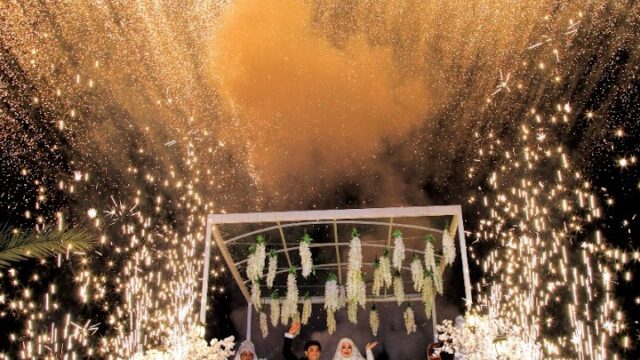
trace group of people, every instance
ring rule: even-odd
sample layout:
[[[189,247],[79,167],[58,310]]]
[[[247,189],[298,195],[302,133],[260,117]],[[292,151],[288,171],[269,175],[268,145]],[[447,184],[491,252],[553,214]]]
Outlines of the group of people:
[[[320,343],[316,340],[310,340],[305,343],[303,357],[297,357],[292,351],[292,346],[293,340],[300,330],[300,323],[294,322],[287,333],[285,333],[282,354],[285,360],[319,360],[321,355],[322,348]],[[332,360],[374,360],[372,349],[379,343],[371,342],[366,345],[366,358],[362,356],[360,351],[352,340],[348,338],[342,338],[338,344]],[[234,360],[259,360],[255,351],[255,347],[251,341],[247,340],[240,345]]]

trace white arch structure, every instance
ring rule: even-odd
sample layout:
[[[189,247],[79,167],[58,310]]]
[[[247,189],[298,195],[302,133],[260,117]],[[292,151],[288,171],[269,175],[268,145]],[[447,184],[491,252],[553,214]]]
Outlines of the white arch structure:
[[[409,218],[419,221],[423,217],[426,223],[432,217],[449,217],[449,232],[454,236],[457,231],[465,293],[465,304],[468,309],[472,303],[472,296],[466,245],[461,205],[443,206],[403,207],[333,210],[324,210],[219,214],[208,214],[206,224],[204,258],[200,310],[200,322],[205,323],[206,319],[207,303],[212,237],[233,277],[248,304],[247,323],[247,339],[251,338],[251,323],[252,309],[249,290],[247,286],[248,280],[243,277],[238,267],[246,263],[246,256],[235,261],[227,246],[266,232],[275,231],[279,232],[282,248],[276,252],[285,255],[288,267],[279,267],[278,273],[285,273],[292,264],[289,252],[298,250],[298,246],[289,246],[285,237],[285,230],[302,226],[327,225],[332,228],[332,242],[314,243],[311,247],[335,247],[336,262],[331,263],[315,264],[316,269],[335,270],[342,285],[343,270],[347,263],[340,257],[340,247],[349,246],[349,241],[340,241],[338,234],[338,225],[380,226],[388,228],[386,244],[361,243],[363,247],[392,248],[392,229],[406,229],[426,233],[442,233],[442,230],[426,226],[397,222]],[[221,231],[220,226],[231,224],[268,224],[268,226],[225,239]],[[367,302],[386,302],[395,301],[395,297],[389,294],[381,297],[367,298]],[[407,292],[406,301],[422,300],[420,294]],[[316,304],[323,303],[324,296],[312,296],[311,301]],[[432,312],[434,328],[437,323],[435,302]],[[408,249],[415,253],[424,253],[421,249]],[[372,262],[365,262],[362,266],[371,266]],[[268,301],[269,297],[263,297],[263,302]],[[324,283],[316,285],[324,289]]]

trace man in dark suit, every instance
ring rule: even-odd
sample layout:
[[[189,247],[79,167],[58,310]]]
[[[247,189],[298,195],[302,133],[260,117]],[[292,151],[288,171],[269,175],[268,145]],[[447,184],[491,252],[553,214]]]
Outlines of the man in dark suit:
[[[286,360],[319,360],[321,353],[321,346],[319,342],[315,340],[310,340],[305,343],[304,350],[304,357],[300,358],[296,357],[293,353],[291,349],[294,337],[297,335],[300,329],[300,323],[294,322],[291,326],[289,330],[284,336],[284,343],[282,353],[285,359]]]

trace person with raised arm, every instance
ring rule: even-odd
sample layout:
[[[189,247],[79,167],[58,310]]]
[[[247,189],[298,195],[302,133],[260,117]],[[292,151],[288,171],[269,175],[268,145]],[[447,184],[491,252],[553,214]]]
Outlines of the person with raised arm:
[[[293,340],[300,330],[301,326],[299,322],[294,322],[291,326],[289,330],[284,336],[284,342],[282,352],[282,354],[285,360],[319,360],[321,353],[321,346],[319,342],[315,340],[310,340],[305,343],[304,350],[304,357],[299,358],[293,354],[292,349]]]

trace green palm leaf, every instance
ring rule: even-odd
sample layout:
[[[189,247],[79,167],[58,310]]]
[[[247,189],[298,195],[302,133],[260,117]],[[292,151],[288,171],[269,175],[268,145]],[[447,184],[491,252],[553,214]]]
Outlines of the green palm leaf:
[[[0,224],[0,269],[8,267],[13,263],[33,258],[41,258],[55,254],[66,252],[67,250],[78,251],[85,251],[91,249],[94,245],[94,240],[95,236],[85,229],[50,229],[40,232],[33,230],[16,231],[12,230],[8,224]]]

